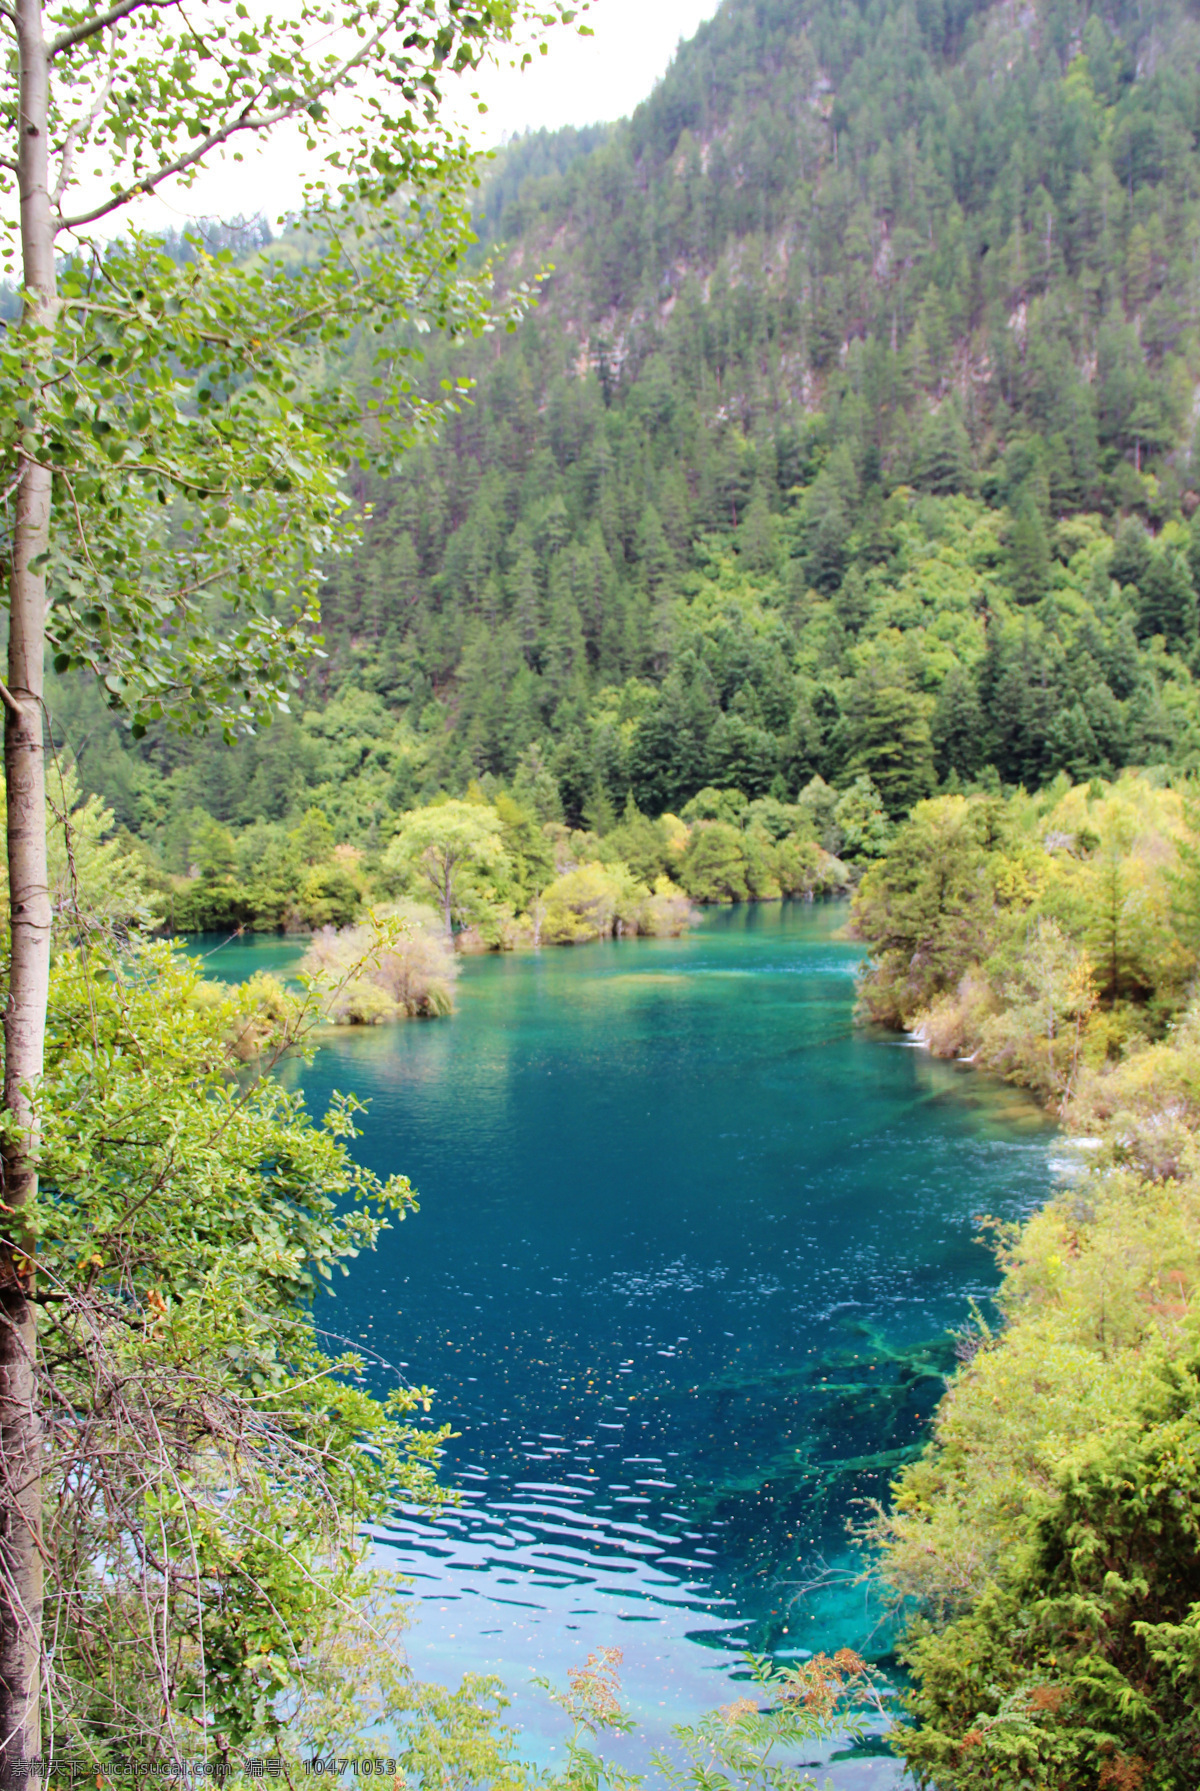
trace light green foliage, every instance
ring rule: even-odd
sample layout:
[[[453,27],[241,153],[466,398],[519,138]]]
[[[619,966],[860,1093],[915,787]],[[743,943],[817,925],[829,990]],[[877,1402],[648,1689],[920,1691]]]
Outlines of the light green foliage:
[[[653,821],[640,813],[629,797],[621,822],[605,835],[602,845],[605,860],[619,860],[627,864],[638,880],[652,885],[657,877],[667,874],[670,867],[670,857],[667,828],[661,820]]]
[[[683,887],[694,900],[707,903],[727,903],[779,896],[780,888],[774,866],[774,850],[767,835],[756,828],[745,832],[725,821],[697,821],[678,873]]]
[[[634,922],[637,933],[651,937],[678,937],[688,930],[697,918],[685,893],[664,874],[655,879],[652,890],[639,894],[634,913]]]
[[[1064,1333],[1052,1314],[1040,1320],[1031,1314],[995,1349],[986,1328],[970,1338],[979,1348],[968,1368],[961,1369],[937,1415],[935,1444],[897,1480],[887,1515],[879,1518],[873,1536],[884,1545],[883,1573],[892,1592],[925,1622],[939,1628],[971,1607],[997,1573],[1030,1511],[1047,1492],[1059,1462],[1114,1418],[1114,1408],[1143,1377],[1126,1357],[1117,1365],[1096,1350],[1093,1339],[1079,1341]]]
[[[238,835],[218,825],[199,807],[186,814],[168,836],[169,861],[187,873],[183,877],[159,876],[156,907],[172,932],[246,925],[258,930],[316,928],[350,924],[358,914],[366,892],[361,849],[344,842],[335,843],[333,831],[322,809],[311,804],[293,828],[261,822]]]
[[[1131,1400],[1128,1388],[1118,1394],[1121,1423],[1110,1410],[1102,1432],[1057,1461],[1048,1495],[1037,1499],[1027,1530],[968,1613],[942,1632],[916,1636],[907,1650],[921,1687],[911,1701],[922,1726],[898,1738],[901,1752],[938,1787],[976,1791],[1005,1779],[1089,1791],[1096,1786],[1138,1786],[1150,1791],[1185,1791],[1194,1780],[1198,1748],[1195,1690],[1200,1599],[1197,1460],[1200,1390],[1194,1357],[1174,1364],[1156,1363]]]
[[[941,1055],[967,1054],[1062,1101],[1070,1095],[1081,1062],[1101,1062],[1126,1040],[1155,1032],[1182,1004],[1194,950],[1171,926],[1172,903],[1180,886],[1178,852],[1189,840],[1180,795],[1143,776],[1127,774],[1115,783],[1074,786],[1063,776],[1041,798],[941,797],[918,805],[883,861],[868,870],[855,897],[855,927],[873,950],[861,993],[865,1010],[885,1024],[914,1026]]]
[[[790,898],[806,898],[843,892],[849,887],[850,875],[847,867],[812,840],[791,835],[779,844],[774,855],[775,872],[783,895]]]
[[[751,892],[746,873],[746,861],[741,831],[727,822],[716,821],[696,826],[680,869],[685,888],[694,899],[706,902],[737,902],[749,900]]]
[[[415,1197],[403,1177],[381,1183],[349,1155],[355,1103],[339,1098],[319,1126],[275,1078],[236,1079],[232,1039],[261,1018],[261,990],[211,997],[192,967],[165,946],[148,946],[130,960],[62,958],[52,988],[37,1202],[29,1218],[39,1249],[49,1627],[57,1640],[45,1713],[58,1749],[74,1744],[99,1758],[132,1746],[170,1758],[203,1751],[218,1730],[228,1745],[270,1744],[286,1723],[276,1698],[302,1674],[309,1649],[373,1583],[363,1571],[363,1527],[398,1494],[429,1501],[440,1435],[411,1422],[428,1400],[422,1389],[400,1388],[385,1406],[360,1388],[361,1361],[323,1350],[319,1297],[389,1219],[410,1211]]]
[[[832,807],[832,823],[838,838],[838,850],[854,861],[860,863],[884,856],[892,837],[892,830],[878,791],[869,774],[859,773]]]
[[[1172,928],[1172,900],[1187,891],[1194,847],[1185,795],[1141,774],[1111,784],[1058,781],[1040,797],[944,797],[919,805],[856,896],[856,919],[873,951],[863,988],[867,1009],[893,1024],[912,1023],[935,1051],[964,1052],[1051,1097],[1071,1129],[1085,1134],[1077,1176],[1022,1225],[998,1229],[1004,1329],[993,1332],[977,1313],[923,1458],[905,1468],[871,1529],[882,1575],[911,1621],[903,1652],[914,1678],[911,1727],[893,1737],[900,1752],[939,1789],[977,1791],[997,1783],[1183,1791],[1195,1776],[1196,1508],[1193,1435],[1200,1403],[1195,1373],[1195,1303],[1200,1284],[1200,1072],[1192,931]]]
[[[1015,948],[1016,964],[999,982],[1000,1010],[984,1026],[982,1048],[987,1064],[1023,1083],[1053,1093],[1063,1102],[1068,1101],[1079,1072],[1085,1039],[1085,1025],[1099,1002],[1090,959],[1054,920],[1038,915]]]
[[[636,899],[636,886],[627,865],[582,864],[556,879],[546,891],[542,938],[548,943],[571,944],[609,936],[623,917],[632,915]]]
[[[741,790],[736,788],[717,789],[710,786],[698,791],[681,810],[681,818],[689,824],[711,822],[718,822],[739,827],[744,824],[748,809],[747,799]]]
[[[439,800],[403,815],[391,846],[370,856],[336,836],[323,810],[311,806],[293,828],[261,823],[237,837],[195,809],[174,839],[194,878],[159,878],[157,905],[169,925],[178,930],[242,924],[316,932],[307,968],[338,988],[326,1011],[335,1022],[368,1023],[397,1016],[448,1013],[455,966],[445,942],[467,951],[569,943],[620,933],[673,937],[692,923],[688,897],[670,878],[691,834],[672,816],[652,822],[632,809],[604,839],[539,820],[503,788],[489,801],[475,785],[468,800]],[[793,865],[796,893],[844,887],[848,873],[815,847]],[[408,934],[385,948],[385,960],[345,978],[371,946],[372,926],[392,926],[398,915]],[[398,887],[438,901],[442,942],[432,940],[425,901],[390,902]],[[771,852],[759,816],[749,839],[752,852]],[[784,826],[803,815],[776,803]],[[621,856],[629,850],[636,869]]]
[[[664,875],[657,878],[652,889],[637,880],[629,866],[620,861],[583,863],[564,873],[546,889],[538,943],[575,944],[604,937],[641,934],[659,937],[678,936],[691,924],[692,916],[688,898]]]
[[[535,812],[523,806],[513,797],[502,791],[497,793],[493,805],[501,823],[504,853],[509,879],[506,887],[516,909],[523,910],[539,898],[555,874],[554,853],[549,839]]]
[[[48,867],[55,940],[65,942],[96,933],[109,934],[148,924],[152,916],[149,880],[143,858],[112,836],[113,814],[96,795],[81,799],[79,782],[72,767],[51,780],[48,802]],[[3,852],[4,826],[0,817],[0,911],[7,922],[8,884]]]
[[[9,321],[0,379],[0,455],[7,484],[30,453],[54,471],[46,627],[57,667],[88,667],[138,730],[165,716],[187,730],[213,719],[229,730],[266,716],[294,687],[309,641],[318,566],[343,538],[349,507],[340,471],[412,441],[456,403],[463,388],[453,379],[429,397],[415,388],[406,326],[434,323],[455,334],[481,331],[487,309],[481,286],[458,270],[471,239],[466,201],[474,180],[473,158],[438,121],[438,70],[472,68],[522,17],[520,5],[490,4],[469,15],[434,4],[415,23],[404,6],[388,15],[310,3],[246,29],[218,7],[190,17],[133,3],[114,16],[71,7],[50,8],[42,27],[53,42],[46,125],[55,157],[52,232],[69,231],[57,296]],[[181,256],[136,230],[92,254],[90,228],[172,177],[186,186],[216,146],[251,141],[287,122],[317,156],[306,189],[305,220],[291,255],[210,253],[197,234]],[[349,121],[338,112],[337,95],[365,79],[373,96]],[[12,157],[0,168],[0,202],[11,225],[18,203]],[[359,365],[327,378],[329,356],[354,342]],[[9,275],[21,278],[15,231],[4,238]]]
[[[288,1721],[271,1743],[273,1751],[295,1767],[314,1757],[377,1761],[391,1757],[406,1782],[430,1791],[490,1784],[512,1791],[531,1785],[537,1775],[517,1754],[519,1738],[502,1720],[508,1702],[497,1679],[471,1674],[454,1690],[416,1679],[408,1660],[405,1581],[377,1572],[346,1611],[335,1613],[326,1630],[306,1639],[304,1671],[281,1695],[281,1708]]]
[[[487,804],[449,800],[408,814],[384,857],[384,869],[406,870],[435,893],[446,935],[451,936],[454,918],[473,917],[472,909],[479,905],[485,912],[491,896],[489,874],[505,874],[508,868],[503,847],[501,819]]]
[[[559,1780],[565,1791],[599,1791],[606,1785],[617,1791],[637,1791],[642,1777],[604,1758],[593,1745],[600,1734],[627,1734],[634,1728],[634,1723],[621,1706],[619,1669],[623,1659],[621,1649],[605,1647],[588,1655],[585,1665],[569,1670],[567,1690],[559,1689],[542,1676],[534,1681],[571,1722],[571,1732],[566,1742],[566,1769]]]
[[[994,895],[992,866],[980,832],[988,817],[987,803],[953,796],[920,803],[885,857],[866,873],[855,898],[854,927],[872,948],[871,966],[863,987],[863,1001],[871,1016],[888,1024],[905,1025],[941,991],[955,987],[968,968],[990,951]]]

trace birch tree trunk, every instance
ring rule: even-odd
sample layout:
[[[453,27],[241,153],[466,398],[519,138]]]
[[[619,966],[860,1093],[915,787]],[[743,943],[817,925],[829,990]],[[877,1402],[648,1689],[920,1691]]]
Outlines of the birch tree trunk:
[[[0,1638],[0,1783],[22,1782],[22,1766],[40,1753],[40,1678],[42,1643],[41,1440],[35,1373],[36,1321],[33,1303],[33,1246],[22,1217],[37,1189],[37,1092],[42,1072],[49,975],[50,932],[42,713],[45,618],[44,556],[49,542],[51,474],[39,461],[35,416],[17,490],[12,558],[4,750],[11,949],[4,1027],[3,1106],[9,1130],[2,1153],[4,1235],[0,1243]],[[53,328],[57,303],[48,156],[49,66],[39,0],[15,0],[19,61],[19,175],[21,238],[27,321]]]
[[[471,158],[420,122],[440,100],[439,70],[477,68],[492,43],[509,43],[517,19],[536,26],[573,16],[572,0],[522,0],[464,8],[460,0],[295,0],[283,18],[230,37],[223,1],[82,0],[42,14],[46,0],[0,0],[0,21],[18,105],[5,111],[0,198],[18,189],[24,316],[5,344],[22,363],[1,366],[5,422],[20,424],[14,455],[5,432],[5,500],[13,499],[7,684],[1,679],[11,939],[3,1020],[3,1130],[0,1134],[0,1787],[27,1783],[26,1763],[41,1753],[43,1436],[37,1389],[33,1234],[50,944],[43,738],[43,674],[52,493],[49,440],[65,441],[55,417],[104,392],[86,307],[76,306],[74,336],[61,331],[55,232],[70,231],[73,253],[87,254],[88,228],[192,173],[226,144],[247,145],[295,123],[310,148],[337,153],[338,180],[389,217],[398,185],[446,197],[431,209],[428,235],[398,224],[399,255],[369,246],[353,279],[335,228],[312,271],[305,306],[253,275],[243,285],[247,316],[230,302],[231,274],[207,262],[201,282],[152,273],[168,332],[148,325],[143,303],[111,285],[103,298],[132,329],[131,365],[119,373],[122,394],[149,389],[152,428],[121,409],[116,457],[78,436],[67,515],[83,537],[91,504],[88,574],[95,608],[63,621],[67,661],[96,668],[114,690],[172,722],[264,716],[279,703],[307,637],[308,617],[281,625],[274,611],[316,578],[325,543],[344,522],[331,431],[361,428],[352,410],[298,402],[294,371],[310,353],[383,318],[459,318],[481,328],[488,308],[456,270],[468,243],[466,200],[474,178]],[[197,348],[210,328],[223,356],[248,374],[242,411],[258,431],[243,446],[236,431],[207,433],[174,412],[178,382],[202,373],[210,350]],[[389,349],[385,385],[393,449],[458,402],[415,400]],[[159,530],[158,506],[180,496],[199,513],[198,534],[178,556]],[[327,114],[329,99],[379,77],[381,97],[353,125]],[[235,644],[209,637],[208,607],[221,589],[246,622]],[[125,455],[126,519],[96,525],[110,471]],[[135,485],[129,470],[151,436],[159,492]],[[226,548],[227,501],[241,505],[237,551]],[[148,79],[160,48],[172,79]],[[287,351],[277,357],[261,351],[276,330]],[[267,465],[293,468],[287,480],[263,479]],[[452,934],[452,866],[443,915]],[[130,564],[138,563],[136,597],[127,596]],[[135,245],[126,257],[141,270],[150,265]]]

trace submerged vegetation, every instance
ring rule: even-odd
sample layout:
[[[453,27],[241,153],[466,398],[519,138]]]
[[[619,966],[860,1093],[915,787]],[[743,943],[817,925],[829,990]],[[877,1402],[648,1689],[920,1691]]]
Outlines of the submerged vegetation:
[[[517,1791],[633,1791],[646,1781],[598,1752],[600,1738],[632,1727],[619,1702],[619,1652],[602,1648],[549,1693],[569,1726],[564,1766],[549,1774],[525,1758],[498,1679],[469,1674],[455,1690],[421,1681],[407,1659],[401,1583],[371,1564],[372,1526],[402,1501],[429,1509],[448,1496],[434,1478],[446,1432],[430,1423],[430,1391],[401,1379],[385,1400],[366,1389],[364,1353],[339,1343],[323,1296],[384,1227],[415,1211],[415,1194],[403,1177],[383,1183],[353,1161],[356,1103],[338,1098],[319,1124],[271,1072],[286,1053],[304,1052],[321,1008],[257,979],[234,991],[208,984],[184,956],[161,942],[112,951],[93,927],[87,951],[62,950],[53,977],[37,1228],[43,1334],[39,1371],[51,1653],[42,1744],[46,1755],[87,1760],[103,1782],[120,1775],[131,1752],[163,1769],[204,1760],[231,1785],[251,1784],[264,1754],[284,1772],[318,1756],[401,1774],[416,1787],[504,1783]],[[863,1659],[847,1650],[782,1667],[764,1658],[744,1663],[756,1692],[675,1731],[656,1768],[682,1791],[701,1791],[715,1766],[743,1791],[814,1791],[802,1766],[775,1767],[775,1756],[879,1723],[887,1688]],[[395,992],[398,927],[417,924],[453,964],[433,915],[393,915],[359,963],[336,957],[342,983]]]

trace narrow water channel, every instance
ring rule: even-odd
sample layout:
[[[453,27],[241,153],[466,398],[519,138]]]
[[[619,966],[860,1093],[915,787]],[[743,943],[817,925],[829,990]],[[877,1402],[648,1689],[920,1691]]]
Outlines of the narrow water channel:
[[[535,1671],[557,1678],[601,1644],[623,1647],[625,1689],[648,1738],[726,1698],[744,1648],[788,1652],[849,1645],[883,1656],[891,1639],[861,1583],[846,1529],[917,1443],[954,1355],[948,1334],[996,1284],[974,1216],[1017,1216],[1047,1192],[1055,1135],[1031,1101],[970,1071],[851,1024],[858,948],[840,939],[844,906],[767,906],[710,913],[692,936],[468,961],[453,1020],[330,1034],[302,1083],[315,1112],[338,1087],[370,1101],[360,1153],[376,1169],[410,1174],[423,1207],[354,1270],[323,1322],[438,1391],[435,1417],[459,1431],[446,1462],[463,1502],[436,1520],[403,1515],[380,1539],[381,1555],[412,1576],[417,1609],[410,1654],[423,1678],[495,1671],[518,1696],[513,1716],[550,1742],[556,1726],[527,1682]],[[217,952],[208,968],[236,976],[291,949],[270,943]],[[896,1784],[889,1762],[866,1760],[829,1769],[836,1786]]]

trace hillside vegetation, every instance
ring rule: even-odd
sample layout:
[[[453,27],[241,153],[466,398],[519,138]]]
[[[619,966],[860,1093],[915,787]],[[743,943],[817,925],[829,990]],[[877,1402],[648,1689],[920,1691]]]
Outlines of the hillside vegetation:
[[[1089,9],[927,3],[728,0],[631,120],[608,130],[529,139],[505,152],[479,205],[506,281],[555,263],[539,309],[514,336],[486,338],[472,350],[427,344],[429,386],[465,369],[478,380],[473,402],[386,482],[355,474],[357,496],[372,506],[360,547],[330,567],[323,600],[326,649],[290,717],[235,748],[153,732],[135,747],[74,684],[57,688],[51,708],[90,786],[174,873],[188,868],[181,818],[199,807],[221,823],[292,822],[319,805],[339,840],[359,846],[389,835],[398,814],[435,792],[511,783],[533,750],[555,776],[567,824],[604,829],[632,799],[644,814],[676,811],[707,785],[790,801],[816,775],[839,788],[869,774],[894,819],[937,787],[1043,785],[1062,770],[1077,780],[1132,765],[1198,763],[1195,395],[1200,362],[1194,262],[1200,242],[1200,26],[1187,8],[1160,4]]]
[[[1196,1782],[1200,1751],[1194,1676],[1200,1588],[1196,1297],[1200,1282],[1200,1044],[1197,809],[1186,795],[1130,773],[1113,784],[1055,785],[1038,797],[945,796],[919,804],[885,856],[867,871],[855,899],[855,925],[872,950],[861,998],[870,1017],[913,1028],[938,1055],[964,1056],[1039,1090],[1079,1141],[1073,1174],[1025,1225],[998,1228],[981,1215],[1004,1269],[999,1330],[978,1315],[959,1340],[963,1365],[936,1414],[931,1448],[902,1472],[872,1531],[883,1575],[909,1622],[902,1652],[914,1675],[913,1725],[892,1739],[935,1787],[964,1791],[1000,1783],[1180,1791]]]

